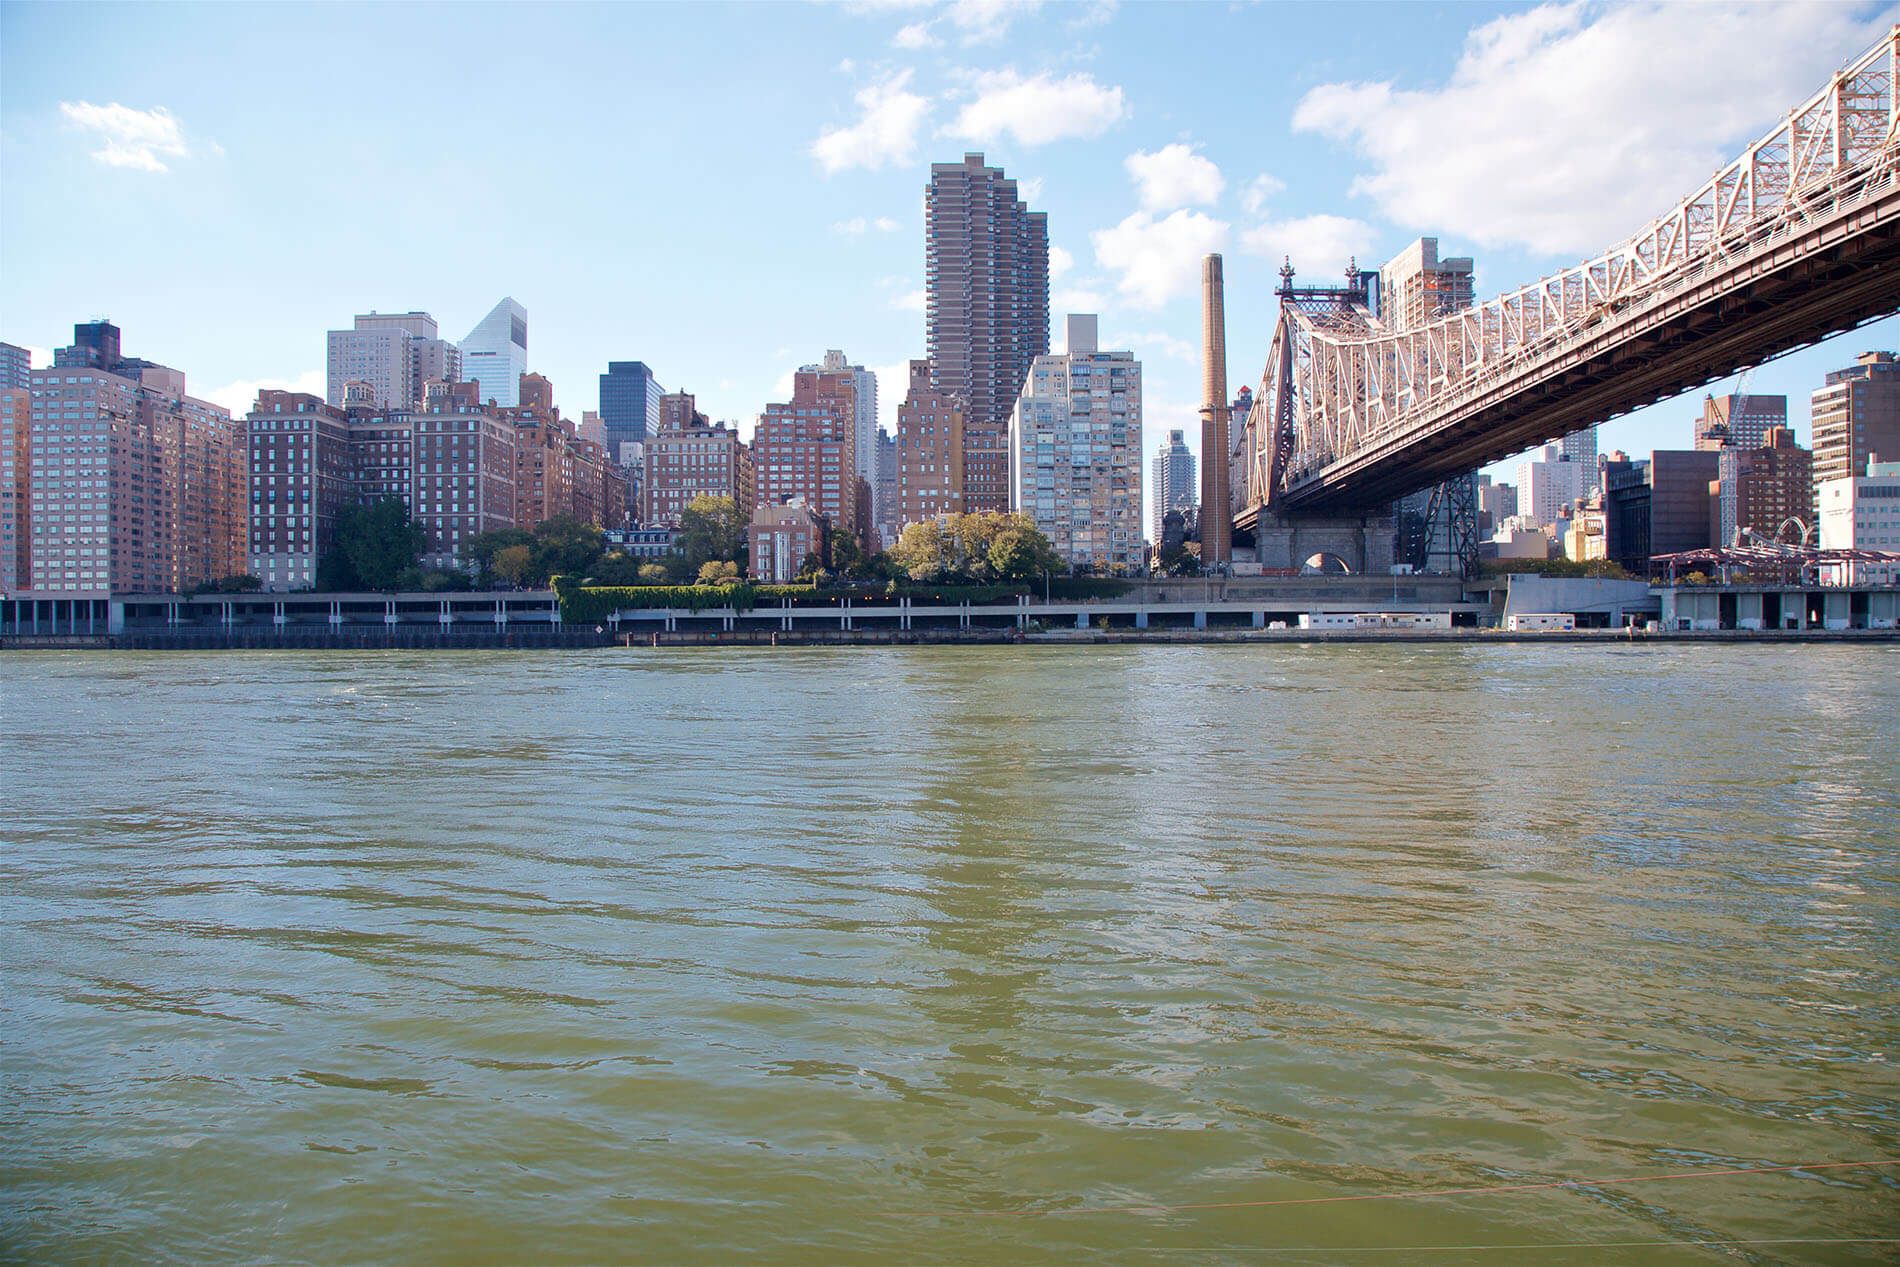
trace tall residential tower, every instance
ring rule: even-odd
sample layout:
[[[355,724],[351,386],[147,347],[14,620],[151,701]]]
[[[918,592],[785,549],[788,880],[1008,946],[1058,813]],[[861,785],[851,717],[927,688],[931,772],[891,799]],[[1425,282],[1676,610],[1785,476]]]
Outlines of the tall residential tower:
[[[1855,366],[1827,374],[1824,386],[1811,396],[1814,478],[1817,484],[1863,475],[1870,459],[1883,462],[1900,461],[1900,361],[1891,351],[1861,353]]]
[[[1173,510],[1187,516],[1199,505],[1199,492],[1196,481],[1196,459],[1185,443],[1183,430],[1171,430],[1167,442],[1157,448],[1152,460],[1152,483],[1154,499],[1152,513],[1151,540],[1157,543],[1162,542],[1164,517]]]
[[[1099,351],[1096,316],[1078,313],[1067,318],[1067,353],[1037,356],[1012,416],[1011,443],[1013,508],[1028,515],[1071,566],[1105,573],[1129,571],[1142,564],[1142,368],[1129,351]]]
[[[1049,251],[1046,213],[1030,211],[1018,196],[1017,185],[998,168],[986,166],[982,153],[967,153],[960,163],[933,163],[926,193],[926,299],[927,351],[938,388],[963,400],[966,410],[963,484],[966,510],[999,511],[1009,508],[1009,419],[1033,360],[1049,349]]]

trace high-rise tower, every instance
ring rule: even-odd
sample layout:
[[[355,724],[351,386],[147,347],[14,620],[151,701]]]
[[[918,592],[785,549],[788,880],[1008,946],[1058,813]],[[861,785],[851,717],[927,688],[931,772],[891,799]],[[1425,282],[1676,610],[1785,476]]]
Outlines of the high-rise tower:
[[[1129,351],[1101,351],[1098,346],[1098,321],[1093,314],[1071,314],[1067,319],[1067,352],[1036,357],[1012,416],[1013,509],[1028,515],[1068,563],[1108,574],[1139,567],[1142,557],[1142,367]]]
[[[504,297],[461,343],[462,367],[465,377],[480,384],[479,399],[512,408],[518,404],[519,379],[527,370],[527,315],[525,309],[511,298]]]
[[[1184,517],[1193,514],[1199,503],[1199,492],[1196,480],[1196,459],[1186,444],[1184,430],[1169,430],[1166,443],[1160,446],[1153,455],[1151,482],[1153,497],[1151,540],[1156,543],[1162,542],[1165,516],[1171,512],[1180,512]]]
[[[998,168],[986,166],[982,153],[968,153],[960,163],[933,163],[926,193],[926,301],[927,349],[938,387],[966,402],[962,485],[967,510],[1002,511],[1009,507],[1008,421],[1033,360],[1049,350],[1048,230],[1045,213],[1030,211],[1019,198],[1016,184]]]

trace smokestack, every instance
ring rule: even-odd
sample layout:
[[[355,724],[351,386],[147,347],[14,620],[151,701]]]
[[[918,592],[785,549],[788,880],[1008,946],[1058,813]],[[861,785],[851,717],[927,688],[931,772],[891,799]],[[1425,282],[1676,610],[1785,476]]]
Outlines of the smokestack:
[[[1203,263],[1203,381],[1200,531],[1202,565],[1231,563],[1232,510],[1229,489],[1229,428],[1230,406],[1227,398],[1223,264],[1221,255],[1209,254]]]

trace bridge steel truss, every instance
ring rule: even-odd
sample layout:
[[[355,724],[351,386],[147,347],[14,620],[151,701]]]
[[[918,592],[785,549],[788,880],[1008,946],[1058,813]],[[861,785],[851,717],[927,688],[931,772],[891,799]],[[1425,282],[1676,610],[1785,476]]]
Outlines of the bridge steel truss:
[[[1588,262],[1417,328],[1388,331],[1358,297],[1343,291],[1325,303],[1287,286],[1255,405],[1232,453],[1236,524],[1249,528],[1263,513],[1334,513],[1372,506],[1713,380],[1742,367],[1900,309],[1900,24],[1689,197],[1626,240]]]

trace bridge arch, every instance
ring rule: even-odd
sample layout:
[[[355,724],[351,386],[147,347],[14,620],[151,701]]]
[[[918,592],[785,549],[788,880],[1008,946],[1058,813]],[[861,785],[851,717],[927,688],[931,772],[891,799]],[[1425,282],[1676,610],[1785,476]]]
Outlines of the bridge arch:
[[[1342,557],[1329,551],[1317,551],[1306,557],[1301,566],[1301,574],[1338,575],[1352,575],[1352,568]]]

